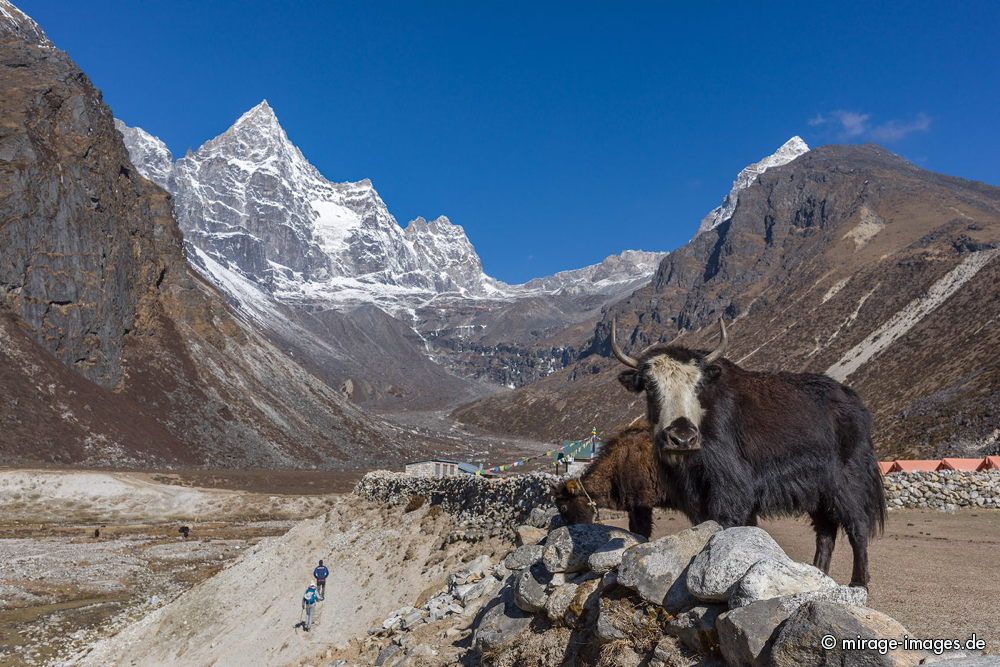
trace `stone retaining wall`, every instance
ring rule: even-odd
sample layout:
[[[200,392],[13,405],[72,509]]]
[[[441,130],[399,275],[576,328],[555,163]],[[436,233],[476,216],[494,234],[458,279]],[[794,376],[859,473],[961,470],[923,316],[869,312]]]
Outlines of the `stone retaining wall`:
[[[1000,508],[1000,471],[961,472],[957,471],[937,471],[933,472],[891,473],[883,477],[889,509],[900,507],[929,508],[947,510],[953,510],[963,507]]]
[[[387,471],[374,471],[366,475],[355,488],[355,493],[370,500],[394,504],[405,504],[414,496],[421,496],[455,516],[461,524],[491,529],[506,529],[525,522],[533,507],[551,504],[551,488],[562,478],[546,473],[536,473],[493,479],[466,475],[440,478],[414,477]],[[1000,471],[963,472],[951,471],[892,473],[884,477],[887,501],[890,509],[900,507],[941,509],[949,511],[964,507],[1000,508]]]
[[[439,505],[461,523],[482,527],[508,530],[524,522],[535,506],[552,504],[551,488],[560,478],[547,473],[536,473],[492,479],[470,475],[464,475],[438,478],[408,476],[404,474],[386,471],[374,471],[365,475],[355,487],[355,493],[367,499],[395,505],[408,503],[414,496],[422,496],[433,505]]]

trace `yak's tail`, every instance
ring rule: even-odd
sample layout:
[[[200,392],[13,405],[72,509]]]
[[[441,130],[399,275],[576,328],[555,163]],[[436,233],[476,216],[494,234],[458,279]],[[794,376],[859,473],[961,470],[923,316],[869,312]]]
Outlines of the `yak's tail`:
[[[870,489],[869,497],[872,506],[868,508],[870,520],[870,537],[883,534],[887,517],[887,505],[884,484],[873,445],[869,442],[869,448],[872,453],[870,464],[866,467],[867,483]]]

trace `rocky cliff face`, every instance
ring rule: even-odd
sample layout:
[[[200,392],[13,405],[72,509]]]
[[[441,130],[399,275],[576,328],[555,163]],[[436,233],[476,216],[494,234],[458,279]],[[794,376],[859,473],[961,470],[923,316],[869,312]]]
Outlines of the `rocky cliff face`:
[[[917,457],[947,453],[978,453],[995,446],[1000,378],[997,352],[1000,334],[990,323],[999,316],[1000,188],[926,172],[876,146],[832,146],[811,150],[788,164],[768,170],[741,192],[731,218],[665,257],[651,283],[607,310],[582,352],[583,361],[529,388],[474,404],[459,414],[478,424],[521,424],[520,431],[546,437],[595,424],[609,430],[628,422],[644,408],[616,385],[616,365],[607,360],[611,315],[619,319],[620,333],[635,349],[660,340],[711,347],[720,316],[730,321],[731,359],[749,368],[825,372],[854,386],[868,402],[876,417],[877,446],[883,456]]]
[[[135,172],[106,107],[99,102],[99,94],[64,55],[49,45],[33,22],[21,15],[23,28],[12,29],[0,22],[3,67],[0,78],[2,121],[0,176],[0,299],[6,308],[18,315],[37,343],[88,379],[106,387],[116,387],[123,378],[122,356],[127,336],[143,336],[150,332],[154,296],[167,275],[183,275],[186,270],[167,197]],[[5,17],[20,13],[9,4],[2,6]]]
[[[0,452],[4,461],[50,461],[99,465],[207,464],[222,466],[314,466],[334,468],[364,467],[426,443],[419,436],[367,417],[264,337],[248,320],[234,317],[219,292],[188,268],[168,193],[137,173],[99,92],[67,56],[53,47],[35,24],[5,0],[0,0],[0,217],[0,387]]]

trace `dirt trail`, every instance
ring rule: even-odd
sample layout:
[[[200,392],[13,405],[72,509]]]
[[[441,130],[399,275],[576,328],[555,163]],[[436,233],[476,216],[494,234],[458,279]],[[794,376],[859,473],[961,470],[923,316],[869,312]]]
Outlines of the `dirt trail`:
[[[398,608],[413,602],[416,592],[443,582],[444,576],[461,562],[481,553],[491,553],[498,545],[457,543],[442,550],[442,536],[450,530],[451,520],[431,507],[404,514],[401,509],[380,507],[345,495],[326,515],[301,522],[284,535],[263,541],[217,575],[205,581],[71,661],[75,665],[155,665],[172,664],[225,666],[253,664],[286,665],[317,656],[366,634],[367,629]],[[318,558],[323,558],[331,568],[326,597],[318,611],[319,622],[309,634],[295,627],[301,616],[300,600]]]

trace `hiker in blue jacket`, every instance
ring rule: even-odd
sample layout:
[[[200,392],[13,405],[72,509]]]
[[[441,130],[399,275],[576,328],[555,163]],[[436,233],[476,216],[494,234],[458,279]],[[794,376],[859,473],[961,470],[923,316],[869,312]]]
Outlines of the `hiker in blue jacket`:
[[[318,566],[314,569],[313,574],[316,581],[316,587],[319,595],[319,599],[322,600],[325,598],[325,588],[326,580],[329,575],[329,571],[327,567],[324,566],[323,560],[319,560]]]
[[[310,584],[306,590],[302,600],[302,607],[305,612],[305,618],[303,624],[304,631],[310,631],[314,612],[318,598],[315,585]]]

